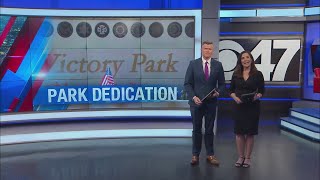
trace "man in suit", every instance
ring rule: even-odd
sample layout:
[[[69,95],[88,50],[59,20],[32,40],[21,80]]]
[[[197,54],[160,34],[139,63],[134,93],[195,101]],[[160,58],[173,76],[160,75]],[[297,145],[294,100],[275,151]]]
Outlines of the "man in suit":
[[[202,43],[201,52],[202,50],[202,57],[198,59],[190,61],[185,77],[184,87],[188,95],[191,115],[192,119],[193,126],[192,139],[193,143],[192,148],[192,154],[191,165],[199,165],[199,156],[201,151],[202,139],[202,120],[205,116],[205,131],[204,138],[207,156],[207,162],[213,165],[219,165],[219,161],[214,155],[214,150],[213,146],[214,136],[213,130],[216,113],[217,98],[225,88],[225,82],[224,71],[221,62],[211,58],[213,53],[213,43],[206,41]],[[217,89],[209,97],[202,101],[200,100],[204,97],[214,88]]]

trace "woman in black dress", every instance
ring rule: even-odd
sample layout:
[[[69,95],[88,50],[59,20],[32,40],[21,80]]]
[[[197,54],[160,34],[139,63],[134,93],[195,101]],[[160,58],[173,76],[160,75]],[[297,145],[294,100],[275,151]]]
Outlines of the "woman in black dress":
[[[234,132],[236,135],[236,144],[239,157],[235,165],[237,167],[250,167],[251,161],[250,162],[251,153],[253,148],[254,140],[254,135],[258,135],[258,127],[260,111],[260,102],[259,100],[262,96],[264,92],[264,78],[261,72],[256,69],[254,62],[253,57],[251,53],[247,51],[243,51],[239,56],[236,68],[232,77],[230,88],[230,95],[236,103],[235,107],[234,118],[235,121]],[[242,96],[248,94],[248,96]]]

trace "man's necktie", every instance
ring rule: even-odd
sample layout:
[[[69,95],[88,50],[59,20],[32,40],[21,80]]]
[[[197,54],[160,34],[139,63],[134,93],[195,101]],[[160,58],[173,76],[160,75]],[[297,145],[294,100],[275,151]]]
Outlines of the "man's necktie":
[[[209,78],[209,71],[208,62],[206,62],[205,65],[205,70],[204,71],[205,75],[205,79],[208,80]]]

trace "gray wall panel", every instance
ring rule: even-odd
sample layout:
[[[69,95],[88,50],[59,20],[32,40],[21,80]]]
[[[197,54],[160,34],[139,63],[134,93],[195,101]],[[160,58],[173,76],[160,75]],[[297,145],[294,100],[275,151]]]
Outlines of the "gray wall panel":
[[[218,58],[219,46],[219,24],[220,24],[218,19],[203,19],[202,22],[202,41],[212,41],[214,45],[214,53],[213,57],[216,58]]]
[[[205,41],[212,41],[214,44],[214,53],[213,57],[218,59],[219,55],[219,33],[220,29],[219,14],[220,4],[220,0],[203,0],[202,17],[202,39],[201,37],[202,42]]]
[[[202,18],[206,19],[207,18],[219,18],[220,2],[220,0],[203,0],[202,14]]]

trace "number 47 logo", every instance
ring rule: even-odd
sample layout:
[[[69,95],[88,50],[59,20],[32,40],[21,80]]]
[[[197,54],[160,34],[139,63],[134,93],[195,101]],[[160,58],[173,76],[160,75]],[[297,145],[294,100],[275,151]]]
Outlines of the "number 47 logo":
[[[256,65],[257,69],[262,72],[266,81],[284,81],[286,73],[290,63],[295,55],[301,48],[300,43],[300,39],[296,39],[292,40],[261,40],[255,47],[251,52],[253,56],[254,60],[256,60],[261,56],[261,63]],[[245,49],[238,42],[231,40],[222,40],[219,44],[219,58],[222,63],[224,67],[227,81],[231,79],[232,74],[237,62],[237,55]],[[277,50],[285,50],[284,52],[276,64],[272,64],[272,58],[274,62],[275,61],[272,56],[272,49]],[[271,79],[271,73],[273,73],[272,80]],[[234,53],[237,52],[238,54]]]

